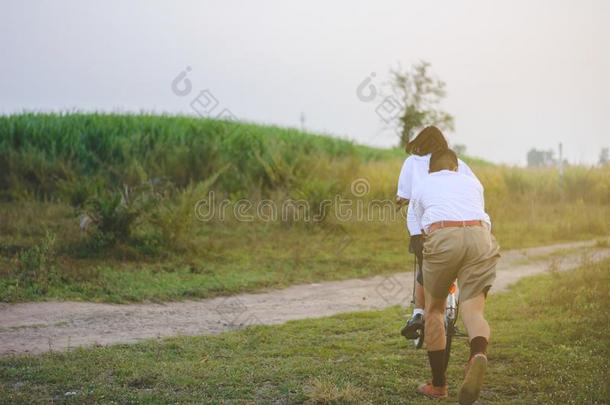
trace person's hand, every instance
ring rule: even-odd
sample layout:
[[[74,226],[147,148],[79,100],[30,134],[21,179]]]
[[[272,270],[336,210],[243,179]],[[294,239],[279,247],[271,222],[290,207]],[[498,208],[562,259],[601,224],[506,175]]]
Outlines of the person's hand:
[[[395,200],[396,208],[397,211],[401,208],[409,203],[409,200],[401,197],[400,196],[396,196]]]

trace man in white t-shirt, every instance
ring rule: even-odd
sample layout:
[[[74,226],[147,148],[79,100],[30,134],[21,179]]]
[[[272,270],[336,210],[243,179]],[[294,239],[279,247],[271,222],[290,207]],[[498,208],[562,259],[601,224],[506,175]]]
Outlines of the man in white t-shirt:
[[[450,285],[457,278],[459,287],[460,313],[470,339],[470,355],[465,378],[459,393],[459,404],[472,404],[478,398],[487,366],[486,351],[491,329],[484,317],[485,297],[495,278],[495,267],[499,257],[499,248],[491,232],[491,221],[484,208],[484,191],[480,182],[471,177],[457,172],[458,161],[454,151],[447,150],[432,156],[430,163],[430,175],[422,181],[414,191],[411,204],[418,226],[424,232],[423,271],[425,298],[425,339],[433,378],[431,382],[418,386],[418,392],[433,398],[446,398],[448,392],[445,372],[445,350],[446,340],[444,320],[445,303]]]

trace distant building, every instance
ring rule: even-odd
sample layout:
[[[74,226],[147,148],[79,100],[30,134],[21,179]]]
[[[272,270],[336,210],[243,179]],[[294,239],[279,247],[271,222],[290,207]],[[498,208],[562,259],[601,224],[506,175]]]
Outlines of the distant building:
[[[552,167],[557,165],[557,161],[554,156],[554,150],[539,150],[532,148],[527,154],[527,163],[528,167]]]

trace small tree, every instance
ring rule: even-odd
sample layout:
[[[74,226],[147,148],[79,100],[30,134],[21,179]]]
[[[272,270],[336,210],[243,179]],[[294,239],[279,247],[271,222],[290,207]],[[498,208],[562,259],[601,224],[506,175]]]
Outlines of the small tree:
[[[405,146],[417,130],[429,125],[435,125],[444,130],[454,130],[454,118],[449,114],[439,109],[439,104],[446,95],[444,82],[432,76],[430,70],[430,63],[423,61],[412,66],[411,70],[403,71],[399,69],[391,71],[390,87],[394,97],[400,106],[400,111],[395,116],[395,125],[400,136],[400,145]]]

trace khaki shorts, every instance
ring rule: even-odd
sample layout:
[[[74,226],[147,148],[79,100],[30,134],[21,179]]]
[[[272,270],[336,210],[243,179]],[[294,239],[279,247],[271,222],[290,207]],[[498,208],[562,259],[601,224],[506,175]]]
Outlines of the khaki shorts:
[[[457,278],[459,291],[459,298],[463,301],[476,296],[482,292],[486,293],[495,279],[496,274],[495,267],[500,257],[498,244],[487,227],[478,226],[466,227],[443,228],[433,232],[425,237],[423,254],[424,258],[423,264],[424,290],[435,298],[446,298],[451,283]]]

